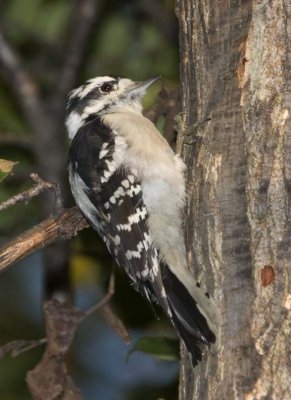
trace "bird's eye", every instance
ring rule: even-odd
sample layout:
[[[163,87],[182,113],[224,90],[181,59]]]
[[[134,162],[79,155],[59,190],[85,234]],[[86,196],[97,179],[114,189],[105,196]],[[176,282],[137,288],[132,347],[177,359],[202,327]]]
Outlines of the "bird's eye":
[[[112,91],[113,89],[113,84],[111,83],[103,83],[100,87],[101,92],[106,93],[108,93]]]

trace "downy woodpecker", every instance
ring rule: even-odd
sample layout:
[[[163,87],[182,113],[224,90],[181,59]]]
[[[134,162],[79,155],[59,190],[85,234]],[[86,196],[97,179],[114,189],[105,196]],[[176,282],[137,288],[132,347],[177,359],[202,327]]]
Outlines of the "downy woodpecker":
[[[144,82],[137,82],[121,77],[111,75],[92,79],[73,91],[69,95],[66,112],[66,125],[71,143],[68,160],[69,177],[72,193],[79,208],[94,230],[101,236],[118,265],[125,269],[130,278],[141,293],[151,301],[155,299],[167,314],[192,357],[192,362],[194,366],[201,360],[203,351],[206,347],[215,342],[218,323],[216,308],[209,296],[194,279],[187,265],[183,232],[182,213],[185,199],[184,164],[179,156],[175,154],[151,121],[142,116],[141,100],[146,91],[158,78],[151,79]]]

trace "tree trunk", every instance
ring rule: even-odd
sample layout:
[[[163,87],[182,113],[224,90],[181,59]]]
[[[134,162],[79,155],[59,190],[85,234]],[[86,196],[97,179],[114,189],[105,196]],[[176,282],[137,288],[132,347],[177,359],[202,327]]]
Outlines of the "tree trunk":
[[[203,282],[212,294],[220,308],[223,320],[219,351],[206,353],[202,362],[192,371],[187,356],[183,357],[181,370],[180,399],[223,400],[284,400],[291,399],[290,365],[291,307],[290,271],[291,259],[291,188],[290,67],[291,3],[287,0],[220,1],[216,0],[180,0],[177,10],[180,26],[181,71],[182,97],[178,146],[188,167],[187,180],[189,196],[186,213],[186,239],[189,264],[194,270],[195,276]]]

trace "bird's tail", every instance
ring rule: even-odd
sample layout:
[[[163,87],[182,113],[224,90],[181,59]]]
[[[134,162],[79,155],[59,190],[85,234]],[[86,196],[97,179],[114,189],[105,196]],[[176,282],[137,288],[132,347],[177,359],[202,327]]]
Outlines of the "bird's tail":
[[[218,331],[220,323],[220,319],[218,311],[214,303],[210,298],[208,294],[203,291],[199,284],[194,282],[193,277],[185,271],[177,277],[172,271],[170,267],[166,265],[162,265],[162,279],[166,294],[171,319],[179,335],[192,357],[192,363],[194,367],[202,358],[202,354],[206,347],[218,342]]]

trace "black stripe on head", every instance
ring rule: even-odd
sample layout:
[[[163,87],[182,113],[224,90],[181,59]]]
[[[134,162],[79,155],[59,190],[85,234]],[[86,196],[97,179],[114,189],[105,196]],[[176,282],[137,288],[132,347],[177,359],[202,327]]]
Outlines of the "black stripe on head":
[[[92,100],[98,100],[102,96],[98,90],[98,87],[94,87],[87,95],[82,98],[78,95],[69,98],[67,105],[66,112],[66,116],[68,116],[72,111],[76,112],[81,115],[88,104]]]
[[[95,101],[103,97],[105,95],[101,93],[99,89],[102,84],[108,82],[118,85],[119,81],[121,78],[120,76],[112,75],[108,75],[109,80],[100,83],[100,85],[96,85],[82,98],[82,94],[86,87],[92,84],[92,80],[86,81],[80,88],[74,89],[78,92],[75,96],[73,91],[68,100],[66,110],[66,118],[73,111],[81,115],[84,111],[86,107],[90,104],[91,101]],[[104,109],[106,109],[110,105],[105,105]],[[92,119],[89,117],[88,121],[85,121],[85,123]]]
[[[123,76],[112,74],[107,75],[112,78],[117,82],[115,83],[119,83],[120,79],[126,78]]]
[[[73,110],[78,112],[78,104],[80,100],[80,98],[79,96],[75,96],[73,97],[69,97],[66,108],[66,119]]]

